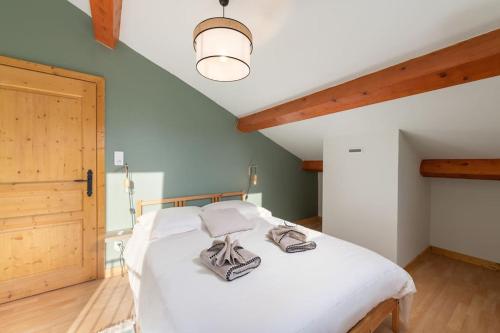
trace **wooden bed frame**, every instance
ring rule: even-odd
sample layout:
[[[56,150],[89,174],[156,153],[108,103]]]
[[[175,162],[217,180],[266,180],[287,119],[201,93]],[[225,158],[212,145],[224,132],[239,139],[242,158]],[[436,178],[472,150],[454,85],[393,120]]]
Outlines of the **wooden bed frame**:
[[[349,333],[371,333],[375,331],[385,319],[390,315],[392,315],[392,329],[393,333],[399,333],[399,301],[391,298],[386,300],[379,304],[374,308],[349,331]]]
[[[139,200],[136,203],[136,216],[141,216],[143,212],[143,207],[145,206],[156,205],[171,204],[175,207],[184,207],[188,201],[206,201],[210,200],[212,203],[221,201],[222,198],[231,197],[238,197],[242,200],[244,200],[245,192],[230,192],[211,194],[193,195],[189,196],[166,198],[145,201]]]
[[[399,301],[391,298],[384,301],[375,307],[348,332],[351,333],[373,333],[389,315],[392,315],[392,329],[393,333],[399,333]],[[136,203],[136,216],[142,216],[144,206],[170,204],[176,207],[184,207],[188,201],[210,201],[211,203],[220,202],[223,198],[234,197],[239,197],[240,200],[244,200],[245,192],[227,192],[223,193],[197,195],[178,197],[166,198],[151,200],[138,200]]]

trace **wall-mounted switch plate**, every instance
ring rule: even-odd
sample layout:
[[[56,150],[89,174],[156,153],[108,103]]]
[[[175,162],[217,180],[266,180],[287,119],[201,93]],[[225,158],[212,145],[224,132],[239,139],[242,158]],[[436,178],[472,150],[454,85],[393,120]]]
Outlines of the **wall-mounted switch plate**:
[[[115,151],[114,154],[114,165],[117,166],[123,166],[124,164],[124,152],[120,151]]]

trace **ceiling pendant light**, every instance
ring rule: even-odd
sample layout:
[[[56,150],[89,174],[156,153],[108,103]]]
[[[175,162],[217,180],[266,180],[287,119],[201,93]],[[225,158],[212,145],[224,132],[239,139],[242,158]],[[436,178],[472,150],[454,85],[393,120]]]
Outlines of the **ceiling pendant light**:
[[[246,77],[250,74],[250,57],[253,48],[251,31],[243,24],[236,20],[225,17],[224,9],[228,4],[230,0],[218,0],[223,8],[223,16],[210,18],[199,23],[194,30],[193,35],[193,44],[196,54],[196,68],[201,75],[211,80],[227,82],[240,80]]]

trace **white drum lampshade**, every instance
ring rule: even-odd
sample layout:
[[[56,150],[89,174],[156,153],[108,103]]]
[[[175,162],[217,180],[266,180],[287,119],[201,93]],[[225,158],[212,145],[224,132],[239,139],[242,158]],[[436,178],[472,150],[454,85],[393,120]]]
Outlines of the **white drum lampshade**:
[[[214,17],[201,22],[195,28],[193,34],[193,44],[196,54],[196,68],[201,75],[211,80],[227,82],[240,80],[246,77],[250,74],[250,56],[252,52],[252,35],[249,29],[245,25],[238,21],[223,17]]]

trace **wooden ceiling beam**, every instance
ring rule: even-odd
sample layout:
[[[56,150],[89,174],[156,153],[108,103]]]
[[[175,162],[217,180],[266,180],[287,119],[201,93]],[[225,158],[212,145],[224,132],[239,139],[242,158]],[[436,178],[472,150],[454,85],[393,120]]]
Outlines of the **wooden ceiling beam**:
[[[302,169],[305,171],[318,172],[323,172],[323,161],[319,160],[310,160],[308,161],[303,161],[302,165]]]
[[[326,115],[338,112],[422,93],[500,75],[500,29],[487,33],[448,47],[358,78],[286,103],[240,118],[237,125],[240,131],[249,132],[280,125]]]
[[[432,159],[430,160],[422,160],[420,167],[420,172],[422,176],[427,177],[454,178],[472,179],[493,180],[500,180],[500,159]]]
[[[95,39],[107,47],[114,49],[119,39],[122,4],[122,0],[90,0],[91,13]]]

